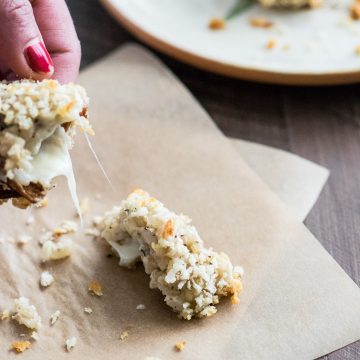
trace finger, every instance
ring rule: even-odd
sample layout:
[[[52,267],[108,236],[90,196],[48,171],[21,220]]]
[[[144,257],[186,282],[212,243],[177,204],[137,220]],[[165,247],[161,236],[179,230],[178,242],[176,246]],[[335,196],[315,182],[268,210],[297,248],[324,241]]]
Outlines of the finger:
[[[38,80],[51,77],[54,71],[54,66],[51,58],[46,48],[35,19],[31,4],[28,0],[0,0],[0,44],[1,60],[16,74],[21,77],[32,78]]]
[[[81,54],[80,45],[70,13],[64,0],[34,0],[32,3],[35,18],[44,40],[55,65],[55,72],[53,77],[64,83],[74,81],[78,74],[80,63]]]

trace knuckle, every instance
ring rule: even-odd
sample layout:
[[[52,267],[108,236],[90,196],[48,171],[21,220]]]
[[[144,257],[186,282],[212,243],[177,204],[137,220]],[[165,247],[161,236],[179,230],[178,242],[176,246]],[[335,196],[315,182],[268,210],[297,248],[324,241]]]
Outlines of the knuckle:
[[[2,4],[1,5],[1,11],[4,18],[12,21],[21,22],[28,16],[32,14],[32,7],[29,1],[27,0],[0,0]]]

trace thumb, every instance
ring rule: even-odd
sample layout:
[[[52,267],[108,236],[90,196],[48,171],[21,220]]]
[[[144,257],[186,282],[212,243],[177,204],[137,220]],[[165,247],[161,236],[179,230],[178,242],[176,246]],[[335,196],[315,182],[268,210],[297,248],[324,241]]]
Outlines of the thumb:
[[[40,32],[35,20],[32,6],[29,0],[0,0],[0,56],[2,61],[18,76],[39,80],[51,77],[54,71],[53,62],[45,46]]]

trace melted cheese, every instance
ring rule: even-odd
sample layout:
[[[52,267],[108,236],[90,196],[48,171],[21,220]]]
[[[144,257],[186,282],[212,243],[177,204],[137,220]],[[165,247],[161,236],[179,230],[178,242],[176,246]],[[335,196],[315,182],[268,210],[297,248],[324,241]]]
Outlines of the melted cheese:
[[[111,241],[109,242],[113,249],[117,254],[119,258],[119,265],[125,267],[131,267],[135,266],[138,261],[140,260],[141,254],[139,247],[139,244],[129,237],[120,243],[117,241]]]
[[[24,186],[29,185],[30,182],[39,183],[46,188],[50,186],[52,179],[58,176],[64,176],[67,178],[67,182],[70,194],[75,207],[81,219],[81,216],[79,202],[76,191],[76,183],[69,151],[71,139],[67,135],[65,131],[62,127],[58,127],[54,133],[40,144],[41,146],[38,152],[31,161],[31,166],[26,169],[19,169],[15,170],[15,175],[14,180]]]

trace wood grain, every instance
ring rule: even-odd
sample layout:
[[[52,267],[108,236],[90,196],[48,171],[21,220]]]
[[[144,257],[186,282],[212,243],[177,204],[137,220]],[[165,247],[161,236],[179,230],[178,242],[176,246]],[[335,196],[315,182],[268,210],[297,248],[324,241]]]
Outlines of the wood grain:
[[[360,286],[360,100],[360,85],[322,88],[296,88],[256,84],[224,77],[197,70],[164,56],[158,54],[162,59],[185,84],[210,114],[224,133],[230,136],[255,141],[287,150],[314,161],[329,168],[332,172],[329,180],[317,203],[305,222],[307,226],[328,251],[356,283]],[[82,67],[89,65],[123,43],[136,40],[111,18],[96,0],[67,0],[74,20],[83,49]],[[321,358],[331,360],[353,360],[360,359],[360,341]]]

